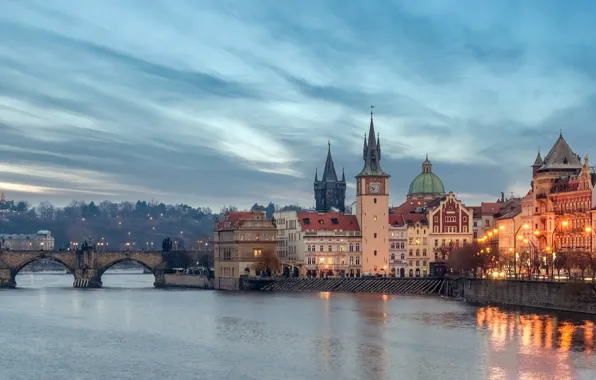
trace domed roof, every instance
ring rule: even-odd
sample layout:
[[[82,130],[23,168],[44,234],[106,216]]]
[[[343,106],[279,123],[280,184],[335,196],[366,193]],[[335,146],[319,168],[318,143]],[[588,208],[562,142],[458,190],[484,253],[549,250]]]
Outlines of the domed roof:
[[[432,165],[427,156],[422,165],[422,173],[415,177],[411,183],[409,189],[408,196],[427,195],[432,195],[441,196],[445,194],[445,190],[443,182],[437,175],[432,172]]]

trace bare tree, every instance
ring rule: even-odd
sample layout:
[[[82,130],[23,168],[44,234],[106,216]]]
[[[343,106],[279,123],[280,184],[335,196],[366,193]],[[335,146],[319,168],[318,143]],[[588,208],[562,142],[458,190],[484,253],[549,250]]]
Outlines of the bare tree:
[[[44,201],[39,204],[37,208],[37,212],[40,218],[44,220],[54,220],[55,214],[55,209],[53,205],[49,202],[48,201]]]
[[[269,273],[274,273],[278,272],[280,267],[280,263],[278,258],[274,252],[270,251],[264,251],[258,256],[257,260],[253,265],[253,269],[258,272],[261,271]]]

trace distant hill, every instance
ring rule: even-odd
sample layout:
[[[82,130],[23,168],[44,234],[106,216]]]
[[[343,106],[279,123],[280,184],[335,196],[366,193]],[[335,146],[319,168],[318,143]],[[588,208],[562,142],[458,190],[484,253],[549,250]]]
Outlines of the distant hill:
[[[103,201],[98,204],[93,202],[74,201],[64,208],[55,207],[50,202],[43,202],[33,208],[25,201],[0,201],[0,233],[21,234],[30,234],[42,230],[49,230],[54,235],[56,248],[63,248],[69,246],[70,242],[81,242],[90,236],[97,242],[102,241],[111,249],[124,249],[128,246],[140,249],[161,249],[161,243],[167,236],[175,241],[179,249],[196,250],[203,250],[212,248],[204,244],[212,239],[215,222],[226,212],[238,210],[233,206],[223,207],[219,213],[214,213],[207,207],[194,208],[185,204],[167,205],[153,201],[122,202],[118,203]],[[270,202],[266,207],[255,203],[252,210],[264,210],[270,218],[276,210],[303,210],[300,206],[294,205],[284,206],[274,205]]]

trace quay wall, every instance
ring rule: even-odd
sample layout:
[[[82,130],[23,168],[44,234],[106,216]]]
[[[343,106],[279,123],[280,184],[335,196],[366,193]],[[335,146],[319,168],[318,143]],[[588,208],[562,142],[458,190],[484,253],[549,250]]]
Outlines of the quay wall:
[[[213,289],[213,279],[209,279],[207,276],[201,275],[175,274],[165,274],[163,287],[173,287],[192,288],[209,289]]]
[[[465,278],[457,280],[458,284],[458,294],[468,302],[474,304],[492,304],[539,308],[563,311],[596,314],[596,284],[590,283],[545,282],[539,281],[474,279]]]

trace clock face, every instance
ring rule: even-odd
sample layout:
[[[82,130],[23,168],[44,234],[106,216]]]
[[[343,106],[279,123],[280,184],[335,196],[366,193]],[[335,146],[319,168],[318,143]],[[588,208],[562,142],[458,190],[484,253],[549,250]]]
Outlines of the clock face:
[[[378,183],[371,183],[370,186],[370,192],[374,194],[378,194],[380,191],[380,184]]]

